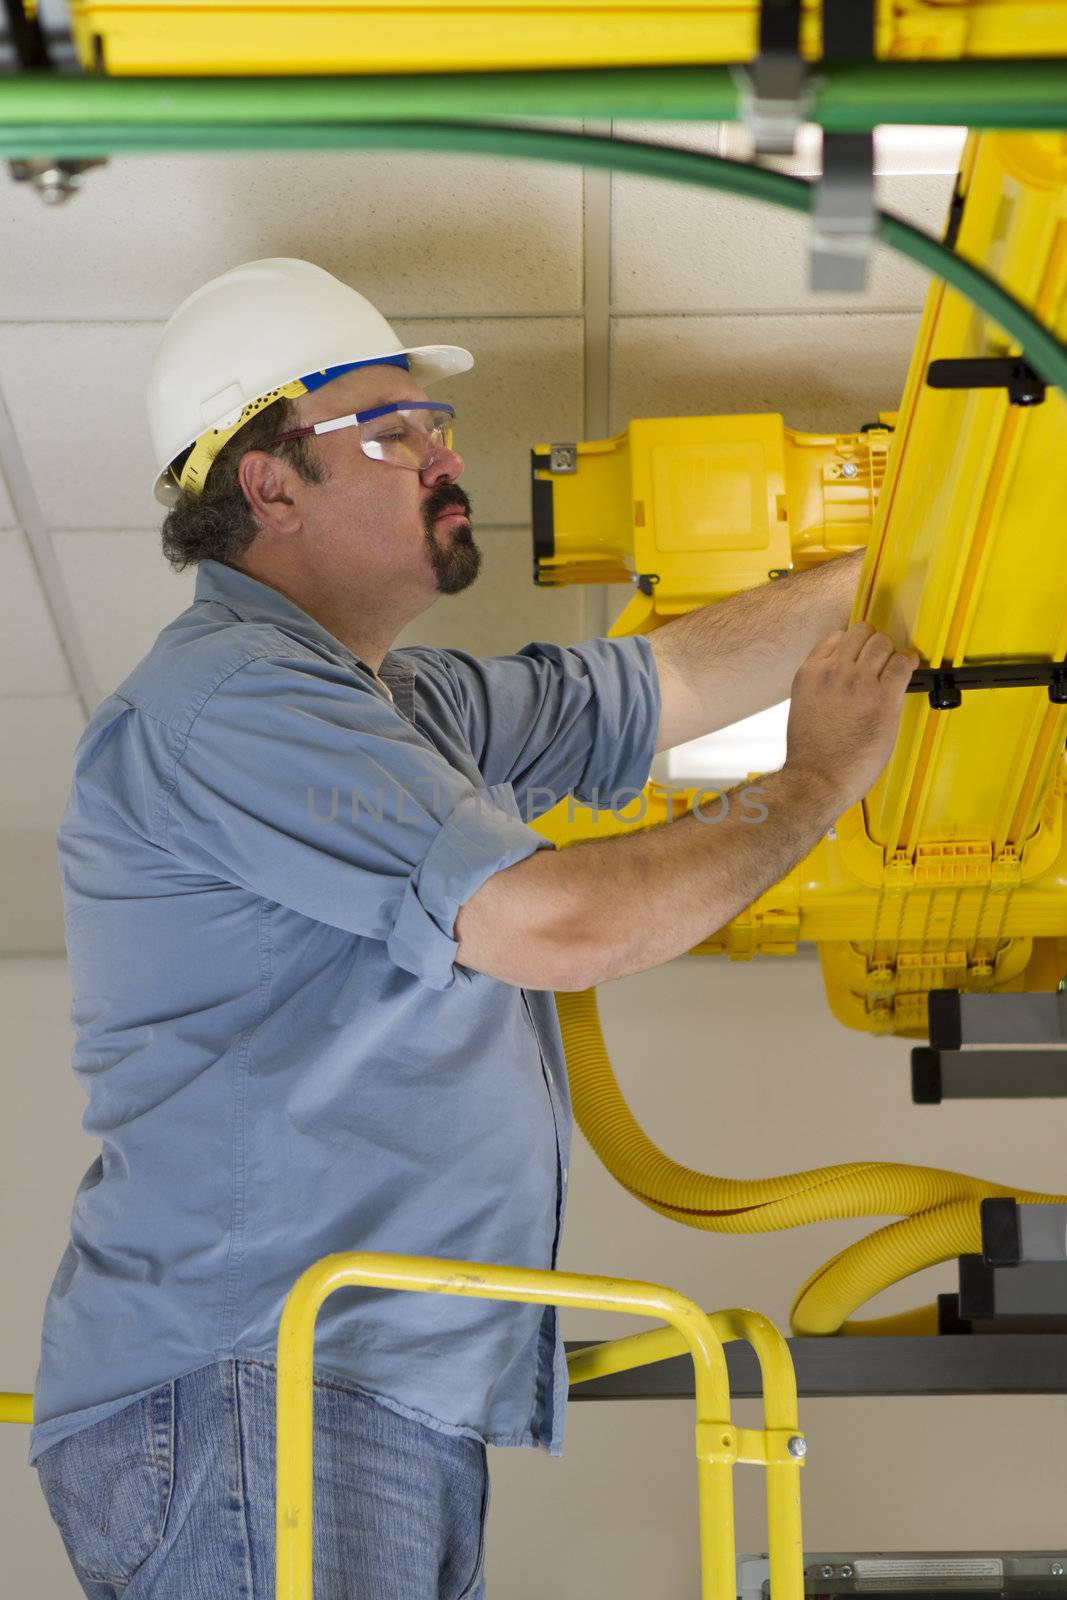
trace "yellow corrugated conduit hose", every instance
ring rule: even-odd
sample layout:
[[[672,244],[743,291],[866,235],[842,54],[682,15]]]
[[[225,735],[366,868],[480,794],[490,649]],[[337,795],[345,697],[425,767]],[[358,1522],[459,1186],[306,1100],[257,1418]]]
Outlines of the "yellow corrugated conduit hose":
[[[938,1169],[866,1161],[755,1180],[718,1178],[675,1163],[647,1137],[628,1107],[613,1072],[600,1025],[595,990],[555,993],[576,1121],[600,1160],[630,1194],[664,1216],[692,1227],[730,1234],[762,1233],[830,1220],[893,1215],[901,1219],[846,1248],[813,1274],[796,1295],[789,1318],[796,1335],[937,1333],[936,1306],[925,1307],[899,1316],[849,1324],[849,1315],[885,1288],[916,1272],[962,1254],[981,1252],[980,1200],[991,1197],[1013,1197],[1022,1203],[1063,1203],[1067,1197],[1028,1192]]]

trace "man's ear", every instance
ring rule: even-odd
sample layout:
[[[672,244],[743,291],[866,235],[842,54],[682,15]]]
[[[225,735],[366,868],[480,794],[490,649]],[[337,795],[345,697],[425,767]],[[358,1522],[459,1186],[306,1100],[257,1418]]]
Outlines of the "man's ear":
[[[282,533],[292,533],[299,529],[301,522],[295,511],[291,492],[294,473],[289,464],[264,451],[254,450],[245,453],[240,460],[237,470],[237,481],[253,514],[264,530]]]

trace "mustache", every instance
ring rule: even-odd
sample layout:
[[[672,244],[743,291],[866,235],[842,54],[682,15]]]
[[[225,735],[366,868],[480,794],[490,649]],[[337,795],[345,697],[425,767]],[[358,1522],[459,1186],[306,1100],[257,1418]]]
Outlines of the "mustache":
[[[447,511],[459,511],[468,516],[471,514],[471,503],[467,495],[454,485],[444,486],[439,492],[430,496],[425,506],[425,514],[427,521],[431,523]]]

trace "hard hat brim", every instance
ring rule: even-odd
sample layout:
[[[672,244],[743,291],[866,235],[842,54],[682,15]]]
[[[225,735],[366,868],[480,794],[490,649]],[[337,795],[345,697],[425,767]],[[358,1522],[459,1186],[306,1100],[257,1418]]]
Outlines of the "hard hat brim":
[[[450,345],[426,345],[382,352],[382,358],[403,355],[410,356],[409,369],[411,375],[423,388],[469,370],[475,364],[472,354],[464,348]],[[156,476],[153,486],[153,495],[157,502],[169,508],[176,502],[175,488],[168,463]],[[342,365],[349,359],[373,364],[374,358],[361,353],[350,356],[339,354],[335,365]],[[200,432],[188,440],[170,459],[175,460],[201,436]],[[299,373],[289,375],[267,389],[266,393],[304,375]]]

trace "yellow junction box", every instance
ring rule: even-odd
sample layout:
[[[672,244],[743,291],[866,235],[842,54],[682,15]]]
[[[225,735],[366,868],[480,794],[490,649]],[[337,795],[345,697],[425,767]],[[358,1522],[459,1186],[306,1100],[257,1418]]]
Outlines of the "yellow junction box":
[[[751,60],[757,52],[758,0],[673,0],[670,5],[602,0],[388,0],[315,0],[314,4],[260,0],[70,0],[75,42],[83,66],[113,75],[234,75],[400,73],[726,63]],[[1067,55],[1067,3],[1063,0],[879,0],[875,49],[881,58],[946,60],[967,57]],[[821,5],[809,0],[803,11],[801,47],[809,60],[821,56]]]
[[[784,573],[866,545],[885,471],[895,415],[884,412],[864,433],[840,435],[803,433],[787,428],[775,414],[637,419],[617,438],[561,446],[539,443],[532,453],[535,581],[542,585],[633,582],[637,590],[633,614],[618,630],[629,633],[633,620],[654,620],[641,598],[655,593],[655,622]]]

